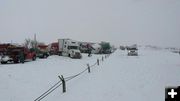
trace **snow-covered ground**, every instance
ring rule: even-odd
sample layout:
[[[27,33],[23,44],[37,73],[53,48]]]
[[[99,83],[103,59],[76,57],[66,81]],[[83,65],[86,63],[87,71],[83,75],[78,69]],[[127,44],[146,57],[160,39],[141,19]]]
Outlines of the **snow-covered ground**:
[[[127,57],[127,52],[125,51],[118,50],[103,62],[100,62],[100,66],[94,66],[97,68],[92,68],[90,73],[85,72],[85,73],[72,80],[67,83],[67,93],[62,93],[62,88],[60,87],[53,92],[45,98],[41,100],[44,101],[103,101],[133,101],[131,100],[140,101],[164,101],[165,93],[165,87],[170,86],[176,86],[180,85],[180,72],[180,55],[168,51],[162,50],[158,50],[146,49],[142,47],[139,51],[139,56],[136,57],[132,56]],[[64,75],[64,78],[78,73],[86,68],[87,68],[86,63],[94,64],[98,58],[102,58],[102,55],[94,55],[91,57],[87,57],[87,54],[83,54],[83,59],[71,59],[67,57],[53,56],[47,58],[49,59],[39,59],[33,62],[27,62],[24,64],[12,64],[0,65],[0,101],[33,101],[39,96],[47,90],[59,80],[58,75]]]

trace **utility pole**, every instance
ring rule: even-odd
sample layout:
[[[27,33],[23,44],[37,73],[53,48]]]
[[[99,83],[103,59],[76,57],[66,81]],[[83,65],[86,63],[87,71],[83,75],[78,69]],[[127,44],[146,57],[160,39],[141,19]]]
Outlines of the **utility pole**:
[[[34,43],[35,41],[34,45],[35,43],[34,49],[35,47],[35,51],[37,54],[37,44],[36,33],[34,35]]]

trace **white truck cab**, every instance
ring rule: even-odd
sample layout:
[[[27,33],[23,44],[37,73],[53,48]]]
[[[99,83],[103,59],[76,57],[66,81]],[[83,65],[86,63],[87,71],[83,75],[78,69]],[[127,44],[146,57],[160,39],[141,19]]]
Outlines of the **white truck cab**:
[[[58,39],[59,51],[59,55],[66,56],[68,56],[72,58],[81,58],[82,57],[81,53],[79,49],[79,45],[77,41],[69,39]]]

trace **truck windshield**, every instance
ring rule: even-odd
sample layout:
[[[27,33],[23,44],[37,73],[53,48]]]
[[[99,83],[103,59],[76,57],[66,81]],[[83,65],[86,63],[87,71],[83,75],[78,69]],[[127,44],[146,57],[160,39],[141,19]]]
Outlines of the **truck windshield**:
[[[68,49],[78,49],[78,46],[68,46]]]

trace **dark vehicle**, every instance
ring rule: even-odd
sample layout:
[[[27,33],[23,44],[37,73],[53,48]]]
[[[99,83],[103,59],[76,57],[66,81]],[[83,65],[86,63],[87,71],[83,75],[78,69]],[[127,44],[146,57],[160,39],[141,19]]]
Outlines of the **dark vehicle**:
[[[138,56],[138,50],[137,45],[131,45],[133,46],[128,46],[126,47],[128,52],[128,56]]]
[[[47,58],[49,56],[48,47],[47,45],[38,45],[37,53],[37,57],[42,58]]]
[[[38,52],[37,53],[37,57],[42,58],[46,58],[50,55],[49,54],[48,52],[40,51]]]
[[[128,56],[138,56],[138,54],[137,50],[128,50]]]
[[[12,46],[14,47],[8,47],[5,53],[5,54],[2,55],[1,59],[1,63],[4,64],[8,63],[9,62],[19,63],[19,62],[23,63],[28,60],[34,60],[32,61],[36,60],[36,53],[34,51],[30,51],[30,50],[24,47],[16,47]]]

